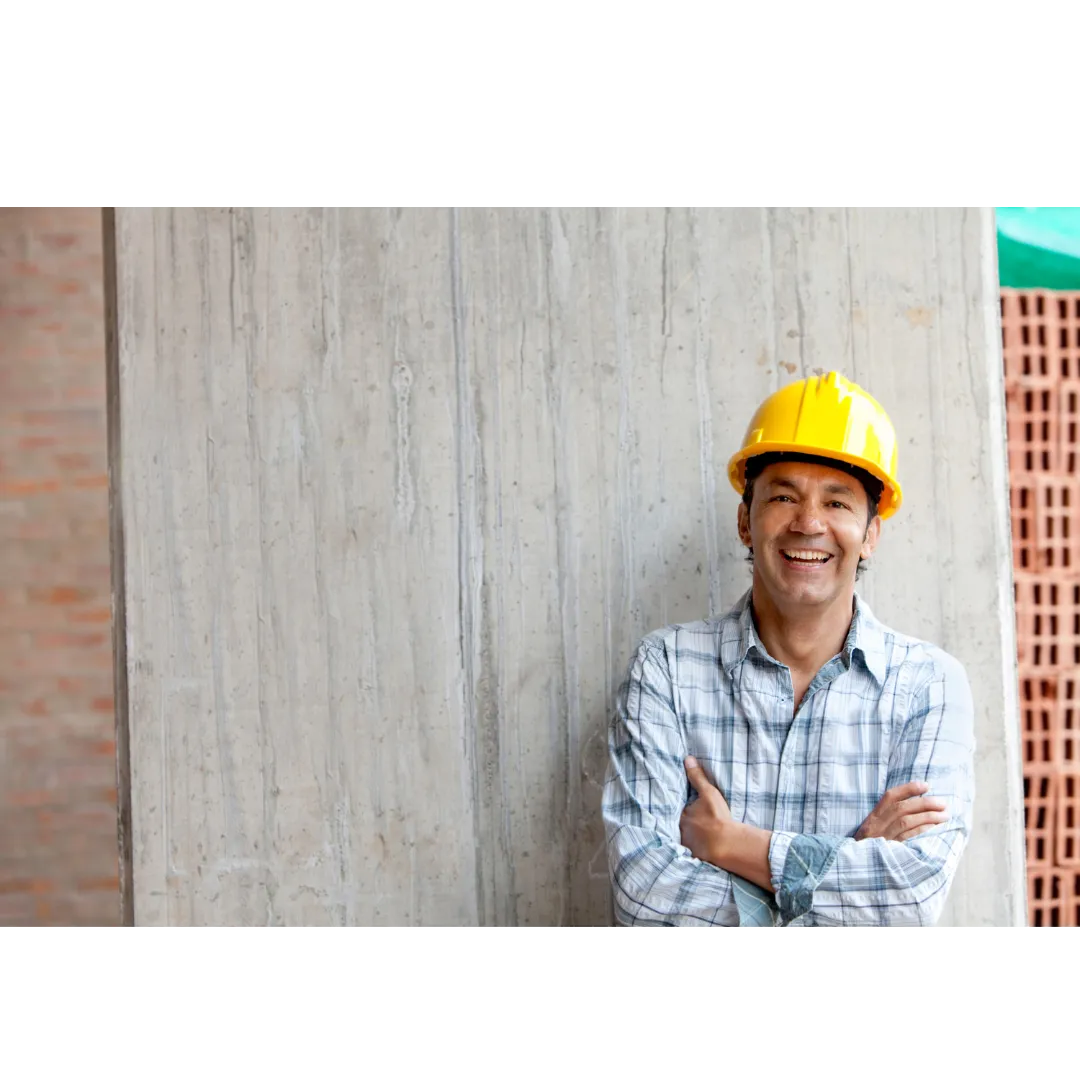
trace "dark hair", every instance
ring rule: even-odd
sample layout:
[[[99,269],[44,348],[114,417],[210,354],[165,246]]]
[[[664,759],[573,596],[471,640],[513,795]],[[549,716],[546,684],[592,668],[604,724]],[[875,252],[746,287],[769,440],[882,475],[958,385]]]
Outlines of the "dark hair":
[[[877,513],[885,485],[866,470],[839,460],[814,455],[791,452],[771,452],[749,458],[745,464],[745,485],[741,500],[749,511],[752,500],[754,483],[763,470],[770,465],[781,461],[819,464],[848,473],[862,484],[867,496],[868,505],[867,528]],[[860,557],[856,571],[856,580],[862,575],[866,560]],[[753,550],[750,546],[746,561],[753,562]]]

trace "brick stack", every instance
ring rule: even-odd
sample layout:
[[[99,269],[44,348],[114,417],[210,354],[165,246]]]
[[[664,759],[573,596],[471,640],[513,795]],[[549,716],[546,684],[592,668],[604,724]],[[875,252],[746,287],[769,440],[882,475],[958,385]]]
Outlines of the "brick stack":
[[[1032,926],[1080,926],[1080,457],[1080,293],[1002,289],[1001,304],[1005,372],[1022,735],[1029,916]]]
[[[0,208],[0,925],[115,923],[119,920],[110,593],[101,230],[100,210]]]

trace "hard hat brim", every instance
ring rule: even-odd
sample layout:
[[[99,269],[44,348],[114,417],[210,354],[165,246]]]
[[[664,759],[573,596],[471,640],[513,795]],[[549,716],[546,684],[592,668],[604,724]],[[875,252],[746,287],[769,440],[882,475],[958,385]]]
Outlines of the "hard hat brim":
[[[888,476],[879,466],[866,458],[831,449],[823,449],[792,442],[758,442],[741,449],[730,459],[728,466],[728,476],[733,487],[741,497],[745,489],[745,464],[749,459],[769,453],[796,453],[835,460],[864,470],[882,483],[883,490],[877,514],[883,519],[890,517],[898,510],[902,502],[902,492],[899,484]]]

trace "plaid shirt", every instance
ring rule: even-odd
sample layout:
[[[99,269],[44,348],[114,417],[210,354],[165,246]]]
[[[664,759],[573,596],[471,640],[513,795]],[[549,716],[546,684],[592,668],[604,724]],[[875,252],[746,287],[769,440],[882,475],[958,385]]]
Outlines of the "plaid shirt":
[[[970,831],[973,799],[973,706],[968,680],[960,663],[941,649],[884,627],[859,598],[844,649],[816,673],[794,718],[790,670],[770,657],[755,631],[748,592],[726,616],[654,631],[641,641],[619,693],[609,736],[610,759],[602,802],[617,919],[624,924],[699,925],[922,925],[936,922]],[[692,794],[682,763],[692,753],[727,800],[734,818],[772,832],[768,857],[774,894],[696,858],[680,842],[679,816]],[[908,841],[852,838],[887,789],[915,779],[928,781],[931,795],[945,799],[951,820]]]

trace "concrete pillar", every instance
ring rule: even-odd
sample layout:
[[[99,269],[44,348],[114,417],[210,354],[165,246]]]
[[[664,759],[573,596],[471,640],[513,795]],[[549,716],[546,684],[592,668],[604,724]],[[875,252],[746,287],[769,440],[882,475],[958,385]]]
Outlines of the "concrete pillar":
[[[136,923],[591,924],[611,921],[599,804],[609,706],[634,644],[650,628],[724,609],[749,585],[724,466],[756,403],[778,385],[819,368],[840,368],[882,399],[901,431],[905,510],[891,522],[862,592],[885,622],[937,641],[966,663],[978,707],[977,825],[948,909],[953,922],[1015,924],[1024,921],[1023,837],[994,232],[990,211],[829,211],[259,210],[119,210],[107,220],[111,274],[111,442],[121,723],[129,764],[127,913]]]

